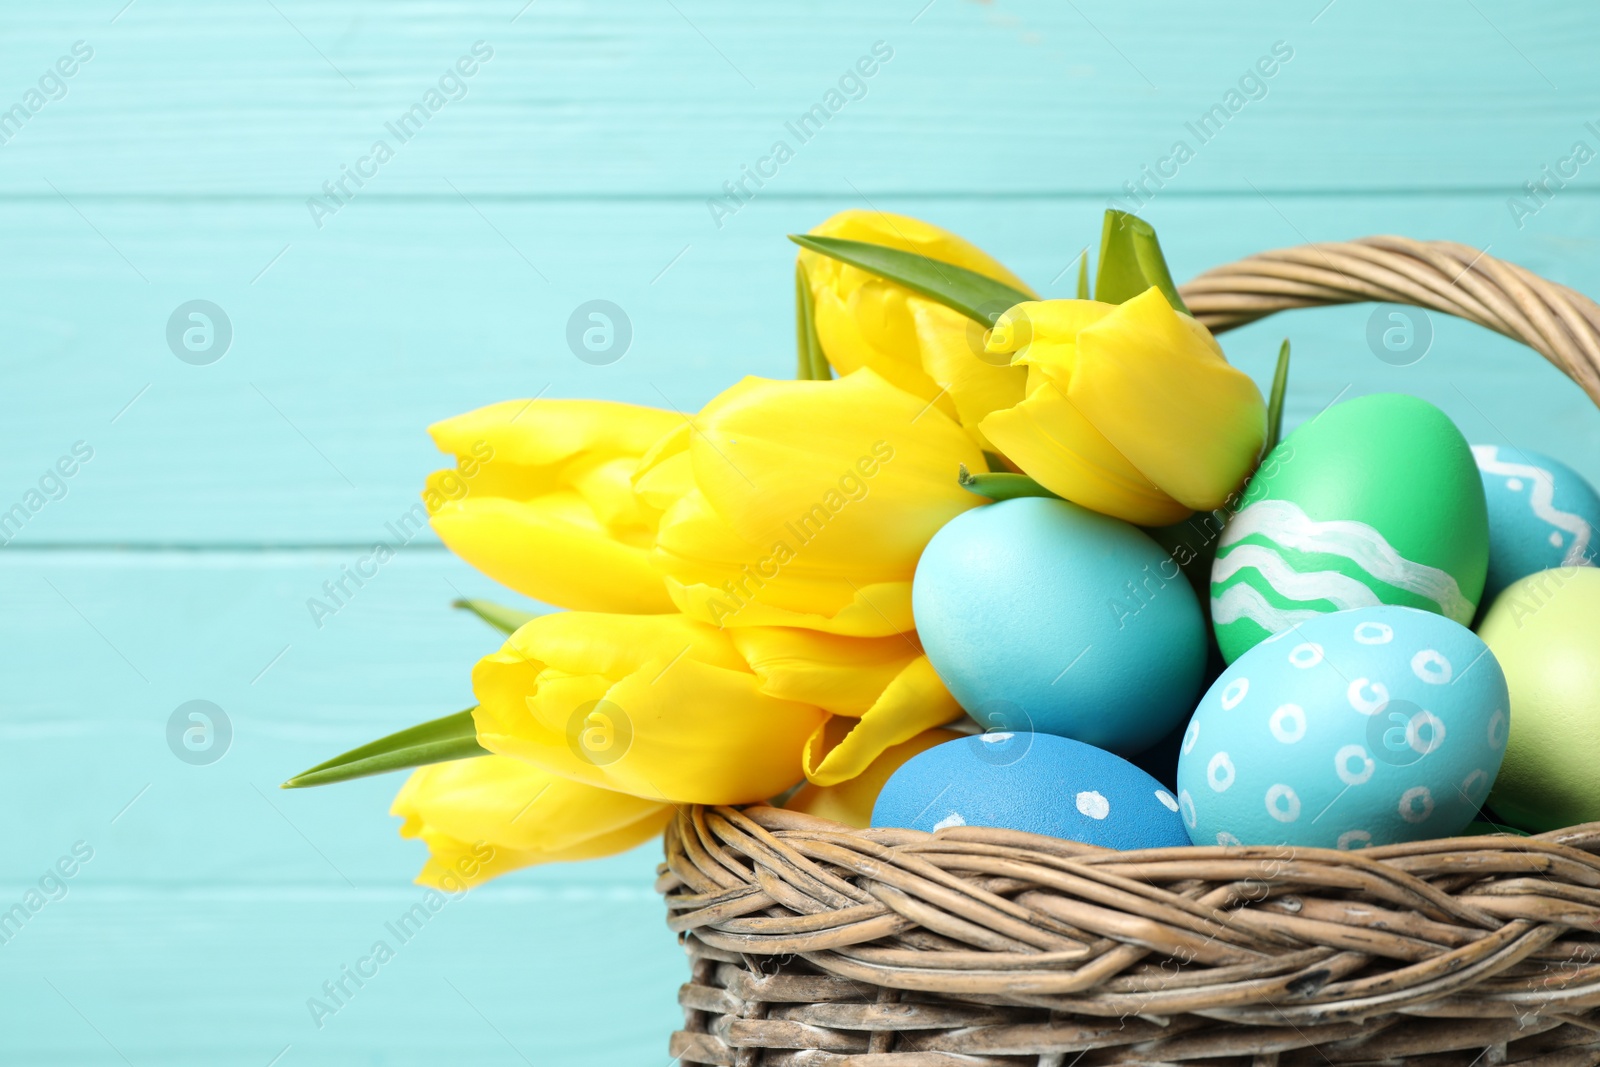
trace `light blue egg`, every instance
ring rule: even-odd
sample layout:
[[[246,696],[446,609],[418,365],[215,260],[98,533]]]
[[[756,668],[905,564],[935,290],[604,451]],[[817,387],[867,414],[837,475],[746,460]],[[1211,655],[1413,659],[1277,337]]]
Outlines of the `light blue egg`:
[[[993,732],[943,743],[912,757],[891,776],[876,799],[871,826],[912,828],[927,831],[965,825],[1019,830],[1117,849],[1183,846],[1189,843],[1174,796],[1156,780],[1124,759],[1092,746],[1050,734]]]
[[[1492,653],[1472,631],[1435,613],[1395,606],[1377,606],[1312,616],[1250,649],[1224,671],[1200,701],[1181,744],[1177,784],[1181,813],[1195,844],[1295,845],[1349,849],[1455,835],[1474,819],[1498,774],[1508,734],[1510,710],[1504,673]]]
[[[1487,604],[1510,583],[1539,571],[1566,566],[1592,566],[1600,544],[1600,494],[1575,470],[1552,457],[1522,449],[1476,444],[1471,448],[1482,478],[1488,510],[1490,546],[1486,585],[1482,603]]]
[[[986,728],[1059,734],[1129,756],[1149,747],[1182,722],[1200,688],[1208,636],[1197,599],[1177,565],[1150,537],[1131,525],[1058,499],[1022,498],[971,509],[950,522],[933,537],[918,563],[913,586],[913,610],[920,638],[933,667],[962,707]]]

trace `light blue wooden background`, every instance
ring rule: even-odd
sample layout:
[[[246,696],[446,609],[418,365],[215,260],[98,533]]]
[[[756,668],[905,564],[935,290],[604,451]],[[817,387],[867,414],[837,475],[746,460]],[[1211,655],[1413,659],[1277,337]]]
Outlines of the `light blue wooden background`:
[[[926,0],[758,5],[679,0],[429,3],[108,1],[0,7],[0,107],[9,107],[80,39],[94,56],[0,148],[0,510],[19,500],[79,440],[95,455],[0,553],[0,911],[81,840],[95,856],[0,952],[0,1062],[78,1064],[663,1064],[683,965],[649,888],[658,851],[513,875],[450,905],[319,1031],[305,1003],[421,895],[409,881],[422,856],[385,813],[396,779],[288,794],[273,789],[287,774],[377,734],[469,703],[468,666],[496,642],[446,603],[494,589],[429,539],[409,546],[319,630],[304,603],[412,503],[435,458],[423,425],[472,406],[514,396],[601,396],[692,409],[743,373],[787,375],[793,359],[789,232],[856,205],[916,213],[973,237],[1049,294],[1069,293],[1077,250],[1095,238],[1105,200],[1160,157],[1279,40],[1294,56],[1147,207],[1179,276],[1264,247],[1385,232],[1466,241],[1591,293],[1600,292],[1598,162],[1518,226],[1506,200],[1582,141],[1599,150],[1598,20],[1591,5],[1478,0],[1260,0],[1222,4]],[[1288,418],[1303,418],[1343,391],[1411,390],[1445,407],[1471,438],[1553,451],[1600,478],[1600,418],[1577,389],[1532,355],[1472,327],[1441,321],[1429,356],[1403,369],[1378,361],[1364,342],[1367,309],[1335,309],[1261,324],[1228,337],[1230,356],[1260,379],[1283,333],[1296,342]],[[494,57],[339,213],[315,227],[305,204],[480,39]],[[879,40],[893,60],[738,213],[717,226],[705,204]],[[621,304],[636,332],[626,359],[605,368],[579,362],[562,340],[571,309],[594,297]],[[236,332],[227,357],[208,367],[179,362],[163,340],[169,314],[195,297],[222,305]],[[167,716],[191,698],[217,702],[233,721],[232,749],[210,767],[180,763],[164,742]]]

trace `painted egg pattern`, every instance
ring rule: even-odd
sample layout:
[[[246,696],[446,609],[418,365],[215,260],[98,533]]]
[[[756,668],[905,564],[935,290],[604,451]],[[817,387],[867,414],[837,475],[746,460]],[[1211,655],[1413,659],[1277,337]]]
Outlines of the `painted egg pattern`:
[[[1490,445],[1475,445],[1471,448],[1483,482],[1488,512],[1490,544],[1484,603],[1489,601],[1512,582],[1539,571],[1561,567],[1592,566],[1597,549],[1595,529],[1600,523],[1600,496],[1579,473],[1560,461],[1539,453]]]
[[[1118,849],[1185,846],[1190,842],[1178,813],[1178,799],[1152,777],[1118,756],[1086,744],[1050,734],[1023,732],[993,732],[946,742],[913,757],[892,775],[878,796],[871,826],[909,828],[928,831],[967,825],[1017,830]]]
[[[1425,609],[1466,626],[1481,597],[1488,558],[1488,526],[1482,484],[1466,440],[1443,412],[1416,397],[1380,393],[1336,405],[1291,434],[1266,458],[1221,534],[1211,576],[1211,613],[1219,648],[1229,663],[1268,636],[1330,612],[1386,604]]]
[[[1178,782],[1180,808],[1191,838],[1197,845],[1272,844],[1349,849],[1454,835],[1475,818],[1496,779],[1510,730],[1506,679],[1495,657],[1473,632],[1434,613],[1400,607],[1380,606],[1318,616],[1255,646],[1225,670],[1201,700],[1180,747]]]

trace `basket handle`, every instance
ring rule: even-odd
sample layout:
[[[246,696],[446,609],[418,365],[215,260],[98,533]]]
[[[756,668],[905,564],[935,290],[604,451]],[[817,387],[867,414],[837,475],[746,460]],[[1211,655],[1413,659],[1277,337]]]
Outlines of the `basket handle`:
[[[1286,309],[1375,301],[1412,305],[1466,319],[1528,345],[1577,382],[1596,404],[1600,406],[1600,305],[1571,289],[1466,245],[1443,241],[1421,241],[1395,236],[1372,236],[1345,242],[1317,243],[1263,252],[1204,272],[1179,288],[1195,317],[1216,334]]]

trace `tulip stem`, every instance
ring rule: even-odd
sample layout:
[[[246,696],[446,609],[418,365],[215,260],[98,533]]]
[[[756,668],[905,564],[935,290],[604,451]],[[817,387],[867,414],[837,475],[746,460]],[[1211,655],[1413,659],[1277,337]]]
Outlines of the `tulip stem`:
[[[1088,271],[1088,249],[1086,245],[1080,254],[1076,291],[1076,298],[1080,300],[1090,300],[1091,296]]]
[[[1268,402],[1266,436],[1262,454],[1263,458],[1275,448],[1281,438],[1282,420],[1290,358],[1290,342],[1286,337],[1281,344]]]
[[[535,617],[533,613],[523,612],[484,600],[468,599],[457,599],[450,604],[453,608],[468,611],[490,626],[504,634],[510,634]]]
[[[1004,472],[986,472],[974,474],[963,464],[959,466],[958,483],[964,488],[977,495],[998,501],[1027,497],[1061,498],[1027,475]]]
[[[796,320],[798,364],[796,377],[800,380],[830,380],[832,375],[825,355],[822,351],[816,334],[813,295],[803,263],[796,262]]]

